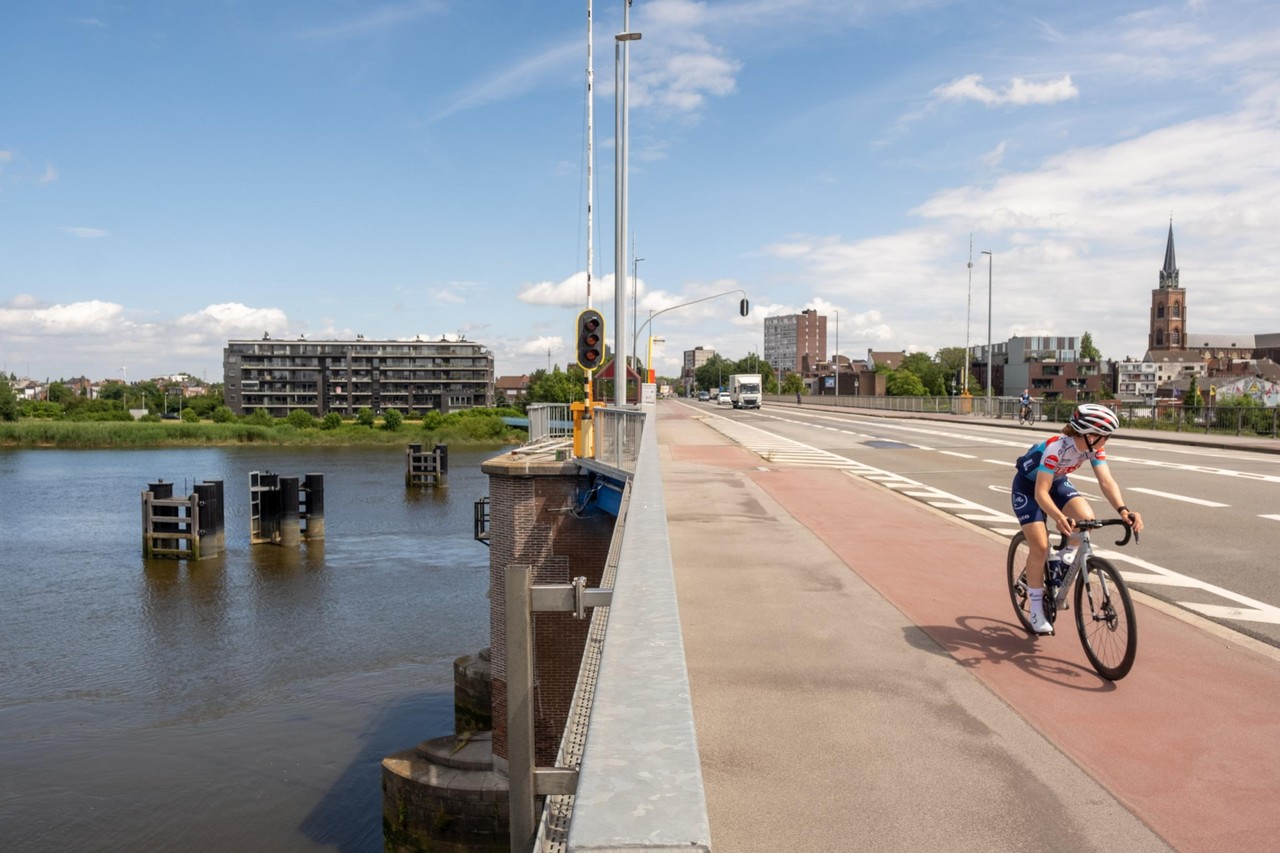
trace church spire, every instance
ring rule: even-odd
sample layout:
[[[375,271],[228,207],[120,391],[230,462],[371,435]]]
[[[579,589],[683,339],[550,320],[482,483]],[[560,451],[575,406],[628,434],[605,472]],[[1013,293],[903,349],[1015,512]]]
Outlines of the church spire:
[[[1159,280],[1160,288],[1178,287],[1179,272],[1176,264],[1173,233],[1172,228],[1172,218],[1170,220],[1166,252],[1163,268],[1160,273]]]

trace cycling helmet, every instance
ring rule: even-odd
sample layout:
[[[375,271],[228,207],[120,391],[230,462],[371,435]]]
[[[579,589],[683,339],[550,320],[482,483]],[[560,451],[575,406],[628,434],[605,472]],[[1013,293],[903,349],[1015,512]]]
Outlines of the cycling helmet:
[[[1119,420],[1116,414],[1109,408],[1099,404],[1086,403],[1078,405],[1070,417],[1069,422],[1077,434],[1109,436],[1119,428]]]

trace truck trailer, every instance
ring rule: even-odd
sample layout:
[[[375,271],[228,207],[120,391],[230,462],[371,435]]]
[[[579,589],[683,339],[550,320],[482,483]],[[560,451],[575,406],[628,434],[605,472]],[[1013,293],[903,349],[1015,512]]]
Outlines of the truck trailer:
[[[760,408],[762,399],[762,378],[760,374],[734,374],[729,377],[729,392],[732,404],[735,409],[742,408]]]

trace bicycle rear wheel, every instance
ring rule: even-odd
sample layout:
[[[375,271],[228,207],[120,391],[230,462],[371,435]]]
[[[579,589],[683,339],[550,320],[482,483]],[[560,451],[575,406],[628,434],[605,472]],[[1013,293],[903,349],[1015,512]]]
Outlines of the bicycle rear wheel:
[[[1030,551],[1025,534],[1019,530],[1009,542],[1009,558],[1006,569],[1009,580],[1009,600],[1014,606],[1014,612],[1025,629],[1032,630],[1032,613],[1027,595],[1027,556]],[[1044,594],[1044,616],[1052,625],[1056,615],[1051,592]]]
[[[1106,559],[1090,557],[1076,584],[1074,595],[1076,624],[1085,653],[1091,664],[1100,675],[1110,680],[1118,680],[1129,673],[1136,657],[1137,633],[1135,613],[1129,592],[1117,569]]]

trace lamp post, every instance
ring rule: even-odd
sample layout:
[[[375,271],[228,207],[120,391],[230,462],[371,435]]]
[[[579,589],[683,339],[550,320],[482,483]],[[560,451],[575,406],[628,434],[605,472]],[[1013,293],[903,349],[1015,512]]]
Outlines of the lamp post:
[[[988,404],[987,417],[991,414],[990,402],[992,395],[992,362],[993,358],[992,345],[992,280],[993,252],[984,249],[981,253],[987,255],[989,260],[988,314],[987,364],[987,393]]]
[[[635,243],[635,236],[633,232],[632,238],[633,260],[632,280],[631,287],[633,302],[632,318],[633,340],[632,352],[633,356],[633,362],[638,362],[637,294],[638,288],[638,263],[644,261],[644,258],[635,257],[634,253]]]
[[[835,364],[834,374],[835,382],[835,396],[839,397],[839,371],[840,367],[839,360],[839,313],[838,309],[833,309],[836,316],[836,341]]]
[[[615,156],[615,319],[614,398],[616,406],[626,406],[626,398],[625,305],[627,213],[628,131],[628,111],[627,98],[628,64],[630,42],[641,38],[641,33],[629,31],[629,18],[630,0],[624,6],[623,32],[615,36]]]

